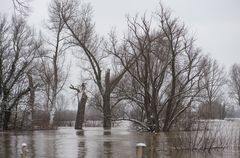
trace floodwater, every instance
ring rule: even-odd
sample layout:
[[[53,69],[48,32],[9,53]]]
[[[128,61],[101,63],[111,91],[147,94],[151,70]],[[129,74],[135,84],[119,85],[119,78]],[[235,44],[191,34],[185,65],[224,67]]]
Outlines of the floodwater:
[[[151,134],[147,133],[139,133],[135,131],[124,128],[114,128],[110,130],[104,130],[101,128],[85,128],[81,132],[69,127],[67,128],[60,128],[56,130],[26,131],[22,132],[4,132],[0,133],[0,158],[21,158],[21,145],[23,142],[28,144],[28,156],[32,158],[136,158],[136,144],[141,142],[147,145],[145,156],[147,158],[239,158],[240,156],[239,151],[235,149],[226,149],[212,150],[211,152],[201,151],[196,151],[184,150],[180,151],[174,150],[170,150],[169,142],[174,134],[170,133]]]

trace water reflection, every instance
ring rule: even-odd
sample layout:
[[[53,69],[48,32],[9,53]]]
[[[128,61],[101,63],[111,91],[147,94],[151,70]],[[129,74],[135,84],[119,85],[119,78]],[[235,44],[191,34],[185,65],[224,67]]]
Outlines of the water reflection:
[[[174,150],[170,150],[173,145],[174,139],[179,136],[179,133],[162,133],[158,134],[138,133],[134,131],[129,131],[125,129],[120,129],[104,130],[101,128],[87,128],[84,130],[77,131],[70,128],[60,128],[59,130],[19,132],[15,133],[14,132],[6,133],[0,133],[0,158],[13,158],[20,157],[21,149],[21,145],[23,142],[28,143],[29,157],[34,158],[119,158],[134,158],[136,153],[136,143],[142,142],[147,145],[145,157],[150,158],[157,158],[161,157],[166,158],[210,158],[214,157],[225,158],[239,158],[239,151],[235,149],[215,150],[210,153],[206,152],[186,151],[181,152]]]
[[[81,139],[78,144],[78,158],[85,158],[86,154],[85,150],[86,151],[85,141],[81,141]],[[78,130],[77,132],[76,130],[76,135],[80,137],[84,137],[84,130]]]
[[[12,155],[11,150],[12,146],[11,148],[11,139],[9,134],[4,134],[2,140],[1,138],[2,141],[0,142],[4,144],[5,145],[0,145],[3,147],[2,156],[0,156],[1,157],[5,157],[3,156],[10,157]]]
[[[104,150],[103,154],[104,153],[103,157],[110,158],[112,158],[112,147],[111,134],[111,130],[105,130],[104,129],[103,134],[104,135],[106,139],[107,140],[103,141],[103,152]]]
[[[157,134],[147,134],[145,137],[145,141],[147,146],[146,151],[147,149],[146,156],[148,158],[158,158],[159,156],[157,151],[159,148],[159,135]]]

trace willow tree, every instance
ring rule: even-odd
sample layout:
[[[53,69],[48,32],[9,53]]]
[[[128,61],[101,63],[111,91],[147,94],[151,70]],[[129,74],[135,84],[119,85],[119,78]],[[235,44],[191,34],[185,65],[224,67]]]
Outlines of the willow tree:
[[[120,96],[124,97],[131,102],[134,102],[143,112],[143,118],[140,120],[146,129],[152,132],[169,131],[174,123],[175,123],[186,110],[191,108],[192,104],[196,101],[199,94],[203,88],[203,84],[201,83],[205,66],[205,62],[201,54],[200,49],[195,46],[194,39],[188,35],[186,27],[180,23],[178,19],[172,17],[170,12],[161,6],[160,10],[155,14],[155,18],[152,17],[148,19],[145,15],[141,18],[128,18],[129,35],[126,40],[127,46],[127,53],[120,55],[115,51],[115,55],[122,61],[122,65],[125,66],[124,57],[132,53],[138,54],[138,59],[131,68],[126,68],[131,77],[126,81],[125,79],[122,88],[121,86]],[[125,87],[126,82],[131,86]],[[153,25],[154,23],[159,25]]]
[[[121,54],[117,51],[116,44],[112,37],[112,47],[115,48],[112,52],[121,62],[121,63],[125,68],[128,72],[128,77],[122,81],[123,83],[119,85],[118,92],[120,97],[131,102],[133,102],[144,111],[144,116],[140,121],[144,122],[148,130],[152,132],[160,132],[159,112],[163,110],[160,107],[160,101],[159,97],[161,89],[165,89],[163,84],[165,80],[167,68],[169,63],[169,56],[167,53],[164,40],[162,35],[151,25],[152,21],[147,19],[146,16],[143,16],[140,21],[137,17],[127,19],[128,23],[128,35],[125,39],[126,44]],[[134,63],[132,67],[127,67],[125,59],[130,57],[128,56],[137,56],[137,59]],[[131,121],[136,122],[136,120],[128,119]],[[125,86],[127,84],[130,86]]]
[[[157,18],[159,22],[160,29],[164,36],[168,45],[168,49],[170,56],[170,63],[168,68],[169,78],[168,88],[165,94],[166,99],[164,103],[166,109],[164,119],[163,131],[169,131],[173,124],[176,122],[180,115],[184,113],[187,109],[191,108],[192,104],[196,102],[200,93],[204,88],[202,83],[203,75],[206,68],[206,62],[201,54],[201,50],[197,47],[196,48],[194,37],[189,36],[186,26],[180,22],[177,18],[172,18],[171,13],[167,10],[161,5],[159,12],[157,14]]]

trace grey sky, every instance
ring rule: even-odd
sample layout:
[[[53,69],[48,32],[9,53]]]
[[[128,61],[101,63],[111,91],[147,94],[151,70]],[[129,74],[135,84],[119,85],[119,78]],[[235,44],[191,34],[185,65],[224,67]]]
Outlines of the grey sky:
[[[238,62],[240,63],[240,39],[239,41],[240,33],[240,0],[166,0],[162,0],[164,5],[172,10],[174,16],[178,17],[187,25],[191,32],[196,35],[198,46],[202,48],[203,52],[209,54],[223,64],[228,67],[232,64]],[[94,9],[94,19],[96,23],[96,28],[98,33],[105,35],[114,26],[118,31],[122,31],[126,26],[125,14],[135,15],[135,13],[154,12],[158,6],[159,0],[89,0],[85,0],[86,2],[90,2]],[[33,12],[29,18],[29,22],[36,27],[42,26],[44,21],[47,17],[47,5],[51,0],[32,0],[31,6]],[[0,0],[0,11],[6,13],[11,13],[12,4],[10,0]]]

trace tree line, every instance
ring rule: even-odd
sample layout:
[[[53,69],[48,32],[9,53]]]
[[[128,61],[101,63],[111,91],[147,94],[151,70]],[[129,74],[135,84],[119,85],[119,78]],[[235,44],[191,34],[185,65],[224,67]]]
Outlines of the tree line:
[[[40,110],[45,112],[46,116],[42,115],[48,128],[53,128],[56,111],[70,104],[64,97],[63,87],[70,87],[65,84],[70,70],[65,61],[66,55],[72,52],[81,66],[80,71],[84,71],[88,86],[84,87],[71,85],[70,88],[77,92],[79,107],[84,108],[86,104],[95,108],[102,113],[103,127],[110,129],[113,120],[127,120],[135,123],[150,132],[168,131],[193,117],[208,119],[218,118],[222,119],[226,116],[226,112],[232,104],[240,105],[240,64],[234,64],[228,72],[214,59],[207,55],[196,45],[194,36],[190,34],[185,24],[177,18],[173,17],[170,11],[160,4],[158,10],[150,15],[146,14],[126,17],[127,30],[121,38],[114,30],[109,32],[108,37],[102,37],[96,32],[93,17],[93,9],[90,4],[73,0],[61,1],[53,0],[49,6],[49,16],[45,32],[37,34],[27,24],[25,19],[21,16],[15,14],[10,21],[1,14],[0,19],[0,129],[9,130],[9,124],[16,126],[16,122],[20,117],[27,128],[33,129]],[[81,104],[80,93],[85,99]],[[85,114],[80,110],[81,115]]]

